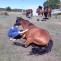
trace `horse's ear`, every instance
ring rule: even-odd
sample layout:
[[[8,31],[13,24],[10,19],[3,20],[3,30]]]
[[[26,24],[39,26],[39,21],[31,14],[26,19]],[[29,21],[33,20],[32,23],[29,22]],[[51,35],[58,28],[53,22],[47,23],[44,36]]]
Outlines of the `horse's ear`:
[[[22,21],[20,20],[26,20],[21,17],[18,17],[18,20]]]
[[[17,17],[17,20],[21,20],[21,17]]]

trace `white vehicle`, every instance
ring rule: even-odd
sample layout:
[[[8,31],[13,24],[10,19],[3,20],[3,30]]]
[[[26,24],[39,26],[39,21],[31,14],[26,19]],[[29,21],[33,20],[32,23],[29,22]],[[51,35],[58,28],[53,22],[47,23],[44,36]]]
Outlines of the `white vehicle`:
[[[61,14],[61,9],[54,9],[53,11],[52,9],[52,14]]]

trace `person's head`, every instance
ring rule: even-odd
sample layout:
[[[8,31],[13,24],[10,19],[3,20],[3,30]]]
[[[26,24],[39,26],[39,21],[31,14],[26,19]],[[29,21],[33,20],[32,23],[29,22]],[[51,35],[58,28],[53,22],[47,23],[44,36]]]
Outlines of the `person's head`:
[[[20,25],[14,24],[14,27],[18,28],[19,26]]]
[[[14,25],[15,27],[19,27],[20,25],[20,17],[17,17],[16,21]]]
[[[17,17],[15,25],[19,26],[20,24],[20,17]]]
[[[17,17],[15,25],[20,26],[21,25],[21,21],[25,20],[24,19],[20,17]]]

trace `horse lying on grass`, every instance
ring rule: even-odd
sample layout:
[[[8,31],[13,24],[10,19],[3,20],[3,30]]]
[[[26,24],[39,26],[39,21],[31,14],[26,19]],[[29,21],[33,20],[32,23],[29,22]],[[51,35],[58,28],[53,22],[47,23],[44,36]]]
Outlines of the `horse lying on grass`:
[[[26,47],[30,45],[31,44],[35,44],[41,46],[49,45],[48,44],[50,40],[52,40],[50,35],[49,32],[43,29],[36,26],[27,20],[24,19],[20,17],[19,18],[16,22],[16,25],[21,25],[25,31],[25,29],[28,29],[28,31],[24,33],[23,37],[26,39],[24,45]]]

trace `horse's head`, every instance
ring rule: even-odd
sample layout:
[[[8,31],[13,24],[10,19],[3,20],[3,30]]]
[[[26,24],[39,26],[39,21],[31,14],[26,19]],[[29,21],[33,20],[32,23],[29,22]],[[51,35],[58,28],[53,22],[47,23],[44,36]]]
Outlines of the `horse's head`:
[[[34,24],[33,24],[27,20],[24,19],[20,17],[18,17],[16,21],[15,25],[20,26],[20,25],[25,29],[27,29],[31,27],[32,26],[34,26]]]

